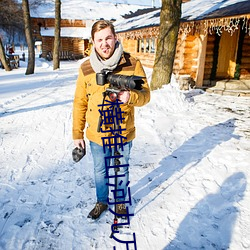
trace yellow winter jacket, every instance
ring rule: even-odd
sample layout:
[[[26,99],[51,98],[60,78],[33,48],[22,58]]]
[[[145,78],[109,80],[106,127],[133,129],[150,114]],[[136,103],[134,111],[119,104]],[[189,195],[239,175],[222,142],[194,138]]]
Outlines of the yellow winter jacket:
[[[109,87],[109,83],[102,86],[96,84],[96,74],[91,67],[89,59],[81,64],[79,71],[79,73],[76,85],[75,95],[73,105],[73,140],[84,138],[84,133],[85,125],[87,125],[86,132],[86,136],[89,140],[102,146],[103,142],[102,137],[112,137],[112,132],[106,132],[110,126],[104,125],[102,127],[102,132],[97,132],[97,130],[100,114],[101,107],[103,99],[103,92]],[[142,90],[138,90],[134,89],[130,90],[130,98],[127,104],[121,104],[120,107],[123,112],[123,120],[120,125],[122,130],[121,136],[126,137],[125,141],[132,141],[135,137],[134,114],[134,106],[142,106],[148,103],[150,99],[150,91],[143,68],[139,60],[137,60],[128,54],[124,52],[119,64],[116,69],[112,72],[113,74],[130,75],[142,76],[144,83],[142,86]],[[107,109],[108,106],[104,106],[104,110]],[[107,96],[105,100],[110,100]]]

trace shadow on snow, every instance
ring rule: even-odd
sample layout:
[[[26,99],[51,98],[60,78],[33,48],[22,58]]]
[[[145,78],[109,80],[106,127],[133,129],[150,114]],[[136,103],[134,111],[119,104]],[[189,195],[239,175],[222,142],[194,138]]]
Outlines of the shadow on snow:
[[[0,113],[0,117],[6,117],[6,116],[18,114],[31,111],[39,110],[41,109],[53,107],[63,105],[70,103],[74,102],[72,101],[74,100],[67,100],[65,101],[57,102],[49,104],[40,105],[35,107],[26,108],[22,108],[17,110],[11,111],[6,111],[2,113]]]
[[[198,249],[219,249],[224,250],[229,249],[232,233],[239,210],[234,204],[242,200],[245,192],[247,183],[246,176],[241,171],[232,175],[226,179],[220,188],[217,193],[208,195],[193,208],[190,211],[181,223],[176,233],[176,237],[162,250]]]
[[[180,249],[187,249],[189,245],[191,250],[198,246],[200,250],[203,244],[209,244],[217,249],[227,249],[230,239],[232,228],[236,218],[237,210],[232,203],[241,198],[239,192],[243,193],[246,185],[246,179],[243,173],[238,173],[227,179],[217,194],[210,195],[196,205],[185,218],[178,229],[177,238],[170,243],[164,250],[177,249],[178,244],[182,244]],[[135,214],[139,213],[140,211],[159,196],[176,181],[182,176],[178,177],[170,182],[165,184],[169,178],[179,171],[186,168],[182,175],[192,168],[197,166],[201,161],[219,145],[224,142],[228,141],[233,138],[239,139],[239,136],[234,135],[235,125],[235,119],[229,119],[230,120],[211,126],[205,128],[185,142],[170,155],[161,160],[158,167],[138,181],[135,185],[131,187],[131,194],[133,194],[133,200],[137,202],[148,195],[152,192],[158,193],[142,206]],[[156,188],[165,183],[164,189],[162,186],[159,193]],[[131,207],[134,211],[138,202]]]
[[[211,152],[214,148],[222,143],[234,138],[238,139],[240,137],[233,134],[235,127],[235,119],[230,119],[222,123],[207,127],[203,129],[197,134],[192,137],[185,142],[177,149],[170,155],[161,160],[158,167],[138,181],[135,185],[131,187],[131,194],[133,194],[133,199],[137,201],[146,196],[150,194],[153,190],[157,188],[171,177],[175,173],[179,171],[189,165],[189,166],[185,172],[191,168],[197,166],[197,164]],[[151,202],[154,200],[171,185],[174,183],[170,183],[150,201]],[[136,212],[139,213],[143,207]],[[144,205],[145,207],[149,202]]]

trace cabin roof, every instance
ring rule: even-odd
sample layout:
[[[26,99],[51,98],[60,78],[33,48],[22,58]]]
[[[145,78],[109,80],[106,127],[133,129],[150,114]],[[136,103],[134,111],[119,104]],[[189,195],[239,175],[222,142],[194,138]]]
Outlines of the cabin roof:
[[[194,21],[199,20],[216,18],[232,16],[238,15],[249,14],[250,12],[250,1],[248,0],[191,0],[191,1],[184,4],[183,3],[182,16],[182,21]]]
[[[91,28],[87,27],[61,27],[61,32],[60,36],[63,37],[87,39],[89,39],[91,35]],[[55,29],[51,27],[45,28],[42,27],[40,31],[42,36],[45,36],[54,37],[54,33]]]
[[[243,15],[244,14],[250,14],[250,0],[192,0],[188,2],[182,3],[182,12],[181,21],[183,22],[196,21],[223,17]],[[150,9],[148,13],[139,14],[143,12],[137,12],[138,14],[133,13],[130,17],[127,14],[126,18],[118,20],[114,23],[117,33],[121,32],[154,26],[159,26],[160,22],[160,14],[161,8],[157,8],[153,9]]]
[[[140,15],[135,16],[131,18],[121,19],[114,22],[116,32],[120,32],[124,31],[133,30],[145,27],[156,26],[158,26],[160,22],[160,10],[161,9],[157,8],[156,9],[148,13],[147,13]]]
[[[103,18],[108,20],[121,18],[121,16],[130,13],[135,12],[139,9],[143,9],[150,8],[149,6],[138,5],[128,4],[118,4],[107,2],[99,2],[91,0],[84,0],[86,1],[78,0],[61,0],[61,19],[80,20],[95,20]],[[38,18],[55,18],[55,5],[54,1],[47,0],[41,5],[36,8],[31,8],[30,13],[31,17]]]

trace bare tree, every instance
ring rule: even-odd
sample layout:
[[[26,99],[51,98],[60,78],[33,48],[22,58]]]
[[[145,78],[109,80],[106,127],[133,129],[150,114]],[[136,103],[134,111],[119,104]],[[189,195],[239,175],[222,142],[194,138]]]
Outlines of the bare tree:
[[[18,32],[19,34],[23,27],[22,25],[23,23],[23,18],[21,4],[16,0],[0,0],[0,20],[1,20],[0,24],[0,28],[4,30],[9,36],[10,38],[11,33],[14,34]]]
[[[152,80],[150,85],[152,90],[160,88],[164,84],[170,83],[174,60],[179,28],[181,13],[181,6],[182,0],[162,0],[162,4],[160,18],[160,27],[156,55],[152,76]]]
[[[35,54],[34,43],[32,35],[31,23],[30,18],[29,1],[27,0],[22,0],[23,15],[24,19],[24,24],[26,40],[28,47],[28,63],[25,75],[33,74],[34,73],[35,63]]]
[[[53,57],[53,70],[60,68],[59,47],[60,49],[60,37],[61,19],[61,0],[55,0],[55,27],[54,40]]]
[[[35,9],[44,4],[46,4],[46,0],[29,0],[29,3],[30,9]]]

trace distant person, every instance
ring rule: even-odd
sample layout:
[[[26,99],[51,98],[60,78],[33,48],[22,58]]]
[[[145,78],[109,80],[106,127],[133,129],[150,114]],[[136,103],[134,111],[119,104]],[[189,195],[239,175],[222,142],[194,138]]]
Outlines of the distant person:
[[[14,50],[12,46],[11,45],[8,49],[8,53],[11,54],[15,53],[14,52]]]

